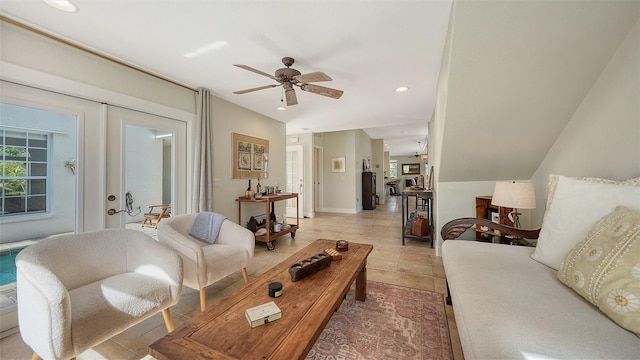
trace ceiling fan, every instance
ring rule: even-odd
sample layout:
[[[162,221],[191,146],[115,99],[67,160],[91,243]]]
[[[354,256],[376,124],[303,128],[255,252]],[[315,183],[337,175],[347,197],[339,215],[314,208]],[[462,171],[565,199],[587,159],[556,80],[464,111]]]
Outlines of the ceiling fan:
[[[293,86],[298,86],[301,90],[316,94],[338,99],[342,96],[343,91],[312,84],[308,83],[326,81],[330,81],[333,79],[322,72],[314,72],[306,74],[302,74],[297,70],[290,67],[294,64],[294,59],[290,57],[284,57],[282,61],[286,68],[281,68],[275,71],[274,76],[246,65],[234,64],[234,66],[265,76],[270,78],[278,82],[278,84],[267,85],[263,86],[234,92],[234,94],[243,94],[255,91],[271,88],[278,86],[282,86],[285,94],[286,102],[287,106],[297,105],[297,98]]]
[[[413,155],[409,155],[408,158],[421,158],[421,160],[425,163],[427,163],[428,159],[428,155],[426,147],[426,141],[425,143],[425,147],[421,146],[421,142],[419,140],[418,145],[419,149],[420,148],[422,152],[417,152],[416,150]]]

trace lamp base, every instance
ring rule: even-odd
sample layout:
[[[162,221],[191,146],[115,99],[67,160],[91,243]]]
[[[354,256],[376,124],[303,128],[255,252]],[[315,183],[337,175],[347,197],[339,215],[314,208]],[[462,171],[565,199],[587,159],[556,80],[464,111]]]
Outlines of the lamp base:
[[[517,211],[517,209],[515,209],[509,213],[508,216],[509,220],[512,221],[513,225],[513,227],[517,228],[521,228],[521,225],[519,220],[519,216],[523,214]]]
[[[518,216],[522,214],[517,211],[517,209],[512,210],[508,215],[509,220],[513,222],[513,227],[516,228],[521,228],[521,226],[520,221]],[[522,244],[522,238],[514,236],[513,237],[509,237],[511,246],[512,245],[518,245]]]

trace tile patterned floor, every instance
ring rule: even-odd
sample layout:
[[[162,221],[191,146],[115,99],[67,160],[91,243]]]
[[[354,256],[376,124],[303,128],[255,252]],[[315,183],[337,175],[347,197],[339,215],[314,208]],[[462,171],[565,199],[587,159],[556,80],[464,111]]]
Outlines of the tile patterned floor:
[[[311,219],[300,219],[300,226],[293,240],[288,235],[277,240],[275,251],[267,251],[263,243],[256,243],[254,260],[248,270],[250,278],[255,278],[296,251],[318,238],[343,239],[350,241],[371,243],[375,247],[368,260],[368,276],[370,280],[400,285],[442,293],[446,293],[446,286],[442,261],[430,247],[430,243],[417,240],[408,240],[404,247],[401,243],[401,218],[400,197],[390,197],[387,204],[379,206],[374,211],[364,211],[358,214],[338,214],[322,213]],[[112,359],[124,360],[131,359],[152,359],[147,353],[147,346],[167,333],[160,313],[133,327],[105,342],[78,356],[77,360]],[[171,310],[175,325],[179,326],[199,312],[199,295],[197,291],[185,287],[180,302]],[[208,307],[213,305],[243,285],[242,274],[238,272],[208,287],[207,292]],[[0,359],[29,359],[32,352],[22,341],[18,333],[0,340]],[[463,359],[459,338],[451,306],[446,307],[455,359]]]

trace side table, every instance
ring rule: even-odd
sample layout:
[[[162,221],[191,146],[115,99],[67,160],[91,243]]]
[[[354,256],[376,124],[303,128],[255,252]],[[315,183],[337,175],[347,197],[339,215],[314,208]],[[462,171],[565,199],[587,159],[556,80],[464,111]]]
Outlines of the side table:
[[[256,242],[257,241],[265,242],[268,250],[275,250],[275,245],[274,240],[280,237],[290,233],[292,239],[295,238],[295,233],[299,226],[299,199],[297,193],[292,193],[288,194],[270,195],[254,199],[246,197],[241,197],[237,198],[239,215],[238,220],[240,223],[242,220],[242,203],[265,203],[266,219],[265,227],[267,231],[265,235],[255,235]],[[289,227],[278,232],[273,232],[271,225],[271,218],[270,214],[274,212],[275,202],[285,200],[296,198],[296,224],[289,224]]]
[[[405,246],[405,238],[414,238],[428,240],[432,241],[430,245],[433,249],[434,244],[433,229],[433,210],[432,206],[433,194],[433,190],[422,190],[406,189],[402,191],[402,245]],[[409,207],[408,196],[416,196],[416,209],[418,206],[418,201],[419,197],[426,201],[427,213],[429,225],[429,235],[424,237],[417,236],[412,234],[412,229],[409,229],[408,222],[410,212]]]

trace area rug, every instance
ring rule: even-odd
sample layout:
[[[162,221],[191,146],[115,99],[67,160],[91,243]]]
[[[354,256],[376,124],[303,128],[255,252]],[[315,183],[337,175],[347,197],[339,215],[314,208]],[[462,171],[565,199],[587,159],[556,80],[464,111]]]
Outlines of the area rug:
[[[308,360],[371,359],[453,359],[443,294],[376,282],[367,281],[367,298],[365,302],[356,301],[353,287],[337,312],[335,312],[306,358]]]

